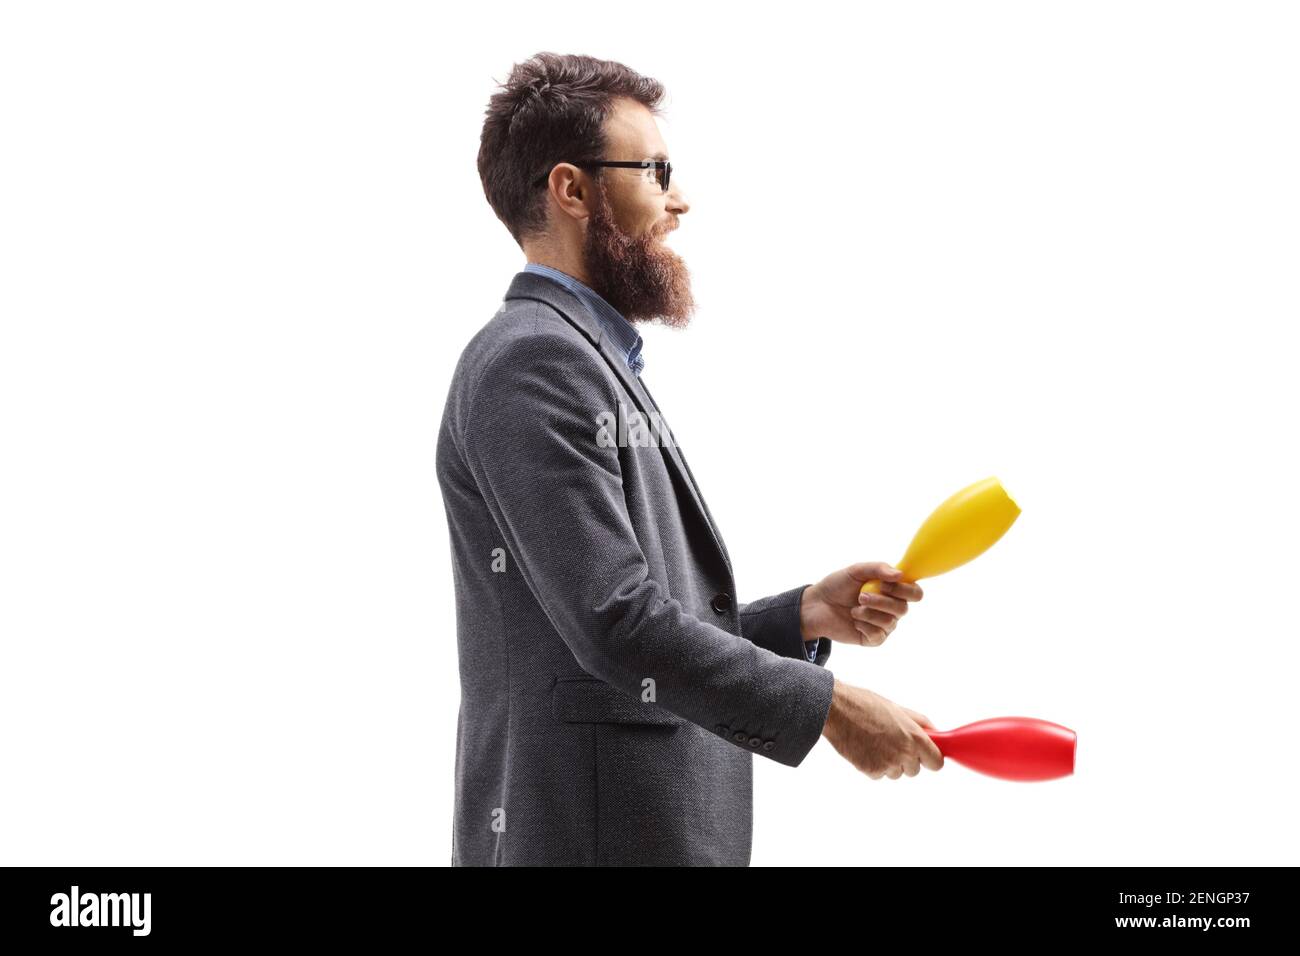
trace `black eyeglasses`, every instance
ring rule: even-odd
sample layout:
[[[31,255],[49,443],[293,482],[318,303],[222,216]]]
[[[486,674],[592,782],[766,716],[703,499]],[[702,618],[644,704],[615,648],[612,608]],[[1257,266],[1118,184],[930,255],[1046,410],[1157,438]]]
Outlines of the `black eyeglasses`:
[[[671,162],[662,160],[645,160],[643,161],[593,161],[575,162],[571,164],[580,168],[608,167],[654,169],[656,179],[662,191],[667,193],[672,169]],[[549,178],[549,170],[534,182],[534,187],[540,186],[546,183]]]

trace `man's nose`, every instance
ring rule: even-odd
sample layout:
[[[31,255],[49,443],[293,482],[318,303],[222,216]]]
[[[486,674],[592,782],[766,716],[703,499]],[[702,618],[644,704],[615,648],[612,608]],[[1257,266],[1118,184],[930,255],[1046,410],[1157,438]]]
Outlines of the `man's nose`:
[[[668,200],[666,206],[667,210],[674,212],[680,215],[689,211],[690,206],[676,181],[675,180],[670,183],[668,195]]]

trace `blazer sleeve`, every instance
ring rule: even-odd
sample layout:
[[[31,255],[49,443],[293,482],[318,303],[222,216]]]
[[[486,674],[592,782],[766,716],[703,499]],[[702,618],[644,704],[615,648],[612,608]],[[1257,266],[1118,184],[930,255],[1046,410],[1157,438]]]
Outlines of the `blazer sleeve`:
[[[757,645],[782,656],[803,660],[809,659],[802,633],[800,614],[802,595],[808,584],[739,606],[743,636]],[[817,639],[814,663],[820,666],[825,664],[830,655],[832,641],[823,637]]]
[[[781,655],[690,614],[652,578],[625,505],[618,447],[598,440],[598,415],[616,412],[620,395],[585,342],[547,333],[520,335],[493,354],[470,389],[463,418],[463,456],[522,576],[583,670],[640,700],[644,678],[654,678],[657,705],[752,752],[796,767],[819,740],[832,701],[833,673],[815,664]]]

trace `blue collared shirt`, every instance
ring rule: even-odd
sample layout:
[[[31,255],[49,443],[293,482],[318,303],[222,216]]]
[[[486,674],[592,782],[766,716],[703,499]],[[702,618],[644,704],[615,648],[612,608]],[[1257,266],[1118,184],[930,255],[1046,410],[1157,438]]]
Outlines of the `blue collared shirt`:
[[[643,340],[633,325],[601,296],[581,281],[566,273],[543,264],[528,262],[523,271],[548,277],[575,295],[603,327],[607,335],[624,357],[629,368],[639,377],[645,364],[642,354]],[[815,662],[821,639],[803,642],[808,661]]]
[[[559,270],[541,264],[529,262],[523,271],[548,277],[576,295],[587,307],[590,313],[598,320],[613,343],[623,355],[629,368],[639,377],[645,363],[641,353],[643,341],[635,327],[601,296],[581,281]]]

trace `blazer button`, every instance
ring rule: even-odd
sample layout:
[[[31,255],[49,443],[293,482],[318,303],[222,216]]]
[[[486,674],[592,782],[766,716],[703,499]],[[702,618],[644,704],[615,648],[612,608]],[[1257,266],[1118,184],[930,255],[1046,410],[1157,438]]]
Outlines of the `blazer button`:
[[[746,738],[743,732],[738,731],[733,734],[733,740],[739,743],[746,743]]]
[[[758,749],[762,742],[761,738],[755,737],[751,737],[748,742],[750,747],[753,749]]]
[[[711,606],[717,613],[724,614],[731,608],[732,603],[730,595],[726,591],[715,595],[712,599]]]
[[[770,751],[774,749],[775,745],[774,741],[768,740],[763,743],[762,748],[765,751]]]
[[[729,727],[720,724],[715,728],[715,732],[722,736],[728,736],[730,731]]]

